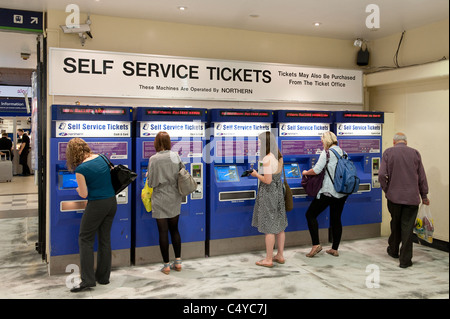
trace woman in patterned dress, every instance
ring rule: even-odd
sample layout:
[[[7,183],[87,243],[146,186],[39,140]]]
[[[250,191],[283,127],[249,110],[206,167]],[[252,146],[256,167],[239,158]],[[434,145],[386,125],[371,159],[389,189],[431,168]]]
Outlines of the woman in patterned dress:
[[[283,163],[282,155],[279,150],[276,143],[275,136],[270,132],[264,132],[258,136],[260,144],[260,157],[264,156],[262,160],[263,166],[263,176],[254,170],[252,171],[251,176],[258,178],[260,182],[254,208],[252,222],[252,226],[257,227],[258,231],[265,234],[266,258],[256,262],[256,265],[267,267],[273,267],[273,261],[283,264],[285,260],[283,255],[285,239],[285,229],[287,226],[287,221],[283,191],[283,186],[281,178]],[[278,249],[277,254],[273,257],[273,250],[276,239],[278,243]]]

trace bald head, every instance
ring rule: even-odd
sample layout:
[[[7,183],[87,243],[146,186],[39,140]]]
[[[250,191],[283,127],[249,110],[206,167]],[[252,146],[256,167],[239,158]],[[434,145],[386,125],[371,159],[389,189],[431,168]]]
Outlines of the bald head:
[[[398,143],[402,143],[407,144],[407,138],[405,134],[400,132],[399,132],[395,134],[393,139],[393,143],[394,145]]]

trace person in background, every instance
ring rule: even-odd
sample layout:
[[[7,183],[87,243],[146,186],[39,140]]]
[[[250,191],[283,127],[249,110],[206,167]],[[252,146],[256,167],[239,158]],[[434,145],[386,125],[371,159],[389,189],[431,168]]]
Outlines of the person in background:
[[[12,149],[13,145],[12,141],[8,138],[8,135],[5,131],[3,134],[2,132],[2,136],[0,139],[0,150],[1,155],[6,155],[6,156],[8,160],[12,160],[13,158],[13,154]],[[8,152],[1,152],[2,151],[10,151]]]
[[[28,157],[30,146],[30,139],[27,134],[27,133],[22,130],[24,129],[17,129],[17,132],[20,137],[22,142],[21,143],[19,150],[19,162],[22,166],[22,176],[29,176],[31,173],[28,164]]]
[[[387,253],[394,258],[399,258],[401,268],[406,268],[412,266],[413,244],[413,231],[420,202],[426,205],[431,204],[427,197],[428,191],[428,184],[420,153],[413,148],[407,146],[407,138],[405,134],[400,132],[394,135],[393,142],[394,146],[385,150],[382,156],[378,179],[388,201],[388,208],[392,218],[390,223],[391,231],[388,241]]]
[[[76,178],[78,186],[76,189],[80,197],[88,199],[81,221],[79,235],[80,267],[81,283],[77,286],[72,288],[70,292],[79,292],[90,288],[96,286],[96,281],[100,284],[104,285],[108,284],[110,279],[112,254],[111,249],[111,230],[117,207],[115,192],[112,185],[109,165],[103,157],[92,153],[87,143],[83,140],[79,138],[73,138],[68,142],[66,152],[66,163],[69,171],[75,171]],[[95,273],[94,271],[94,245],[96,233],[98,237],[97,266]]]
[[[322,186],[317,195],[311,203],[306,213],[306,217],[313,246],[311,250],[306,256],[313,257],[322,250],[319,239],[319,232],[317,219],[318,215],[324,211],[329,205],[330,209],[330,224],[332,235],[332,248],[325,252],[333,256],[339,256],[338,249],[342,235],[342,227],[341,216],[347,198],[347,194],[337,193],[330,176],[334,176],[336,167],[338,160],[334,153],[328,151],[331,148],[337,151],[339,155],[343,155],[343,151],[338,145],[336,135],[329,131],[322,134],[321,140],[324,148],[315,166],[309,170],[303,170],[302,175],[316,175],[321,173],[323,169],[328,169],[329,174],[325,172]],[[327,152],[328,152],[330,157],[326,168]]]
[[[252,226],[258,228],[258,231],[265,234],[266,258],[256,262],[256,265],[266,267],[273,267],[273,261],[282,264],[286,263],[283,255],[285,240],[285,230],[288,225],[285,208],[285,202],[283,192],[283,183],[281,179],[283,164],[283,160],[282,155],[278,148],[274,135],[270,132],[263,132],[258,137],[260,144],[260,157],[265,156],[262,158],[263,168],[263,176],[253,169],[251,176],[258,178],[260,182],[254,208],[252,222]],[[277,254],[273,257],[273,251],[276,239],[278,246]]]
[[[181,205],[182,197],[178,190],[178,174],[180,170],[184,166],[178,153],[171,151],[171,141],[168,132],[159,132],[156,136],[154,142],[154,146],[157,153],[150,157],[147,172],[147,182],[149,187],[153,188],[152,199],[152,218],[156,219],[159,233],[159,243],[164,265],[160,270],[165,274],[169,274],[171,269],[178,271],[182,270],[181,247],[181,237],[178,228],[178,222],[181,209]],[[169,262],[169,231],[175,256],[175,260],[171,265]]]

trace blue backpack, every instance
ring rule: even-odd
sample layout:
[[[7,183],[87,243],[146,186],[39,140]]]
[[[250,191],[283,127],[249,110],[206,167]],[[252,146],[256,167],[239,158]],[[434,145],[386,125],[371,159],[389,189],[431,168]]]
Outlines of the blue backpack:
[[[343,152],[343,156],[340,156],[334,149],[330,149],[335,155],[339,159],[336,167],[334,179],[331,176],[327,168],[327,171],[337,193],[350,194],[357,192],[359,188],[360,179],[357,175],[356,167],[354,166],[353,162],[348,159],[347,153]]]

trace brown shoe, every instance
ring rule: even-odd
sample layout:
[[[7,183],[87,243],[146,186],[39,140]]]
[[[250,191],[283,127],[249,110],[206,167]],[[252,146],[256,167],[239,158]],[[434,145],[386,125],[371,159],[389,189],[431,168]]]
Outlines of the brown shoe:
[[[307,257],[311,258],[315,256],[317,254],[322,250],[322,246],[320,245],[317,246],[312,248],[310,252],[306,255]]]
[[[338,251],[333,249],[328,249],[330,250],[326,250],[326,254],[327,253],[333,256],[338,257],[339,255]]]

